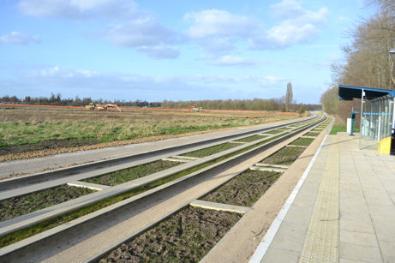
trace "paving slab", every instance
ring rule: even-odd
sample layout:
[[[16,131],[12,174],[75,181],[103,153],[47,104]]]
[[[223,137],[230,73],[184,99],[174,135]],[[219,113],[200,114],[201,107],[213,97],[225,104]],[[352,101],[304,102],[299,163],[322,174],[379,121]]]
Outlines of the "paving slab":
[[[395,262],[395,156],[381,156],[375,150],[367,149],[359,149],[359,140],[358,136],[351,137],[342,132],[328,137],[320,153],[314,163],[303,186],[300,190],[267,250],[259,262],[339,262],[343,263],[364,262]]]

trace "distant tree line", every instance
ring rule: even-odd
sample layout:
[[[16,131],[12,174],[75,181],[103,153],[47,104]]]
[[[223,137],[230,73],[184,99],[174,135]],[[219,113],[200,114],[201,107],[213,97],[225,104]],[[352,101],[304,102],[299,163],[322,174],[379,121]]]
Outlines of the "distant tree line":
[[[259,99],[255,99],[235,100],[208,100],[186,101],[164,101],[162,104],[163,107],[174,108],[199,107],[206,109],[236,110],[255,110],[278,111],[286,111],[284,99]],[[322,105],[312,104],[306,104],[298,103],[300,104],[293,103],[295,104],[289,105],[289,110],[294,111],[303,112],[307,110],[320,110]]]
[[[286,106],[284,98],[278,99],[264,99],[230,100],[207,100],[185,101],[174,101],[152,102],[138,100],[134,101],[106,100],[99,99],[95,100],[89,97],[83,98],[76,97],[74,98],[64,98],[59,94],[52,94],[48,97],[35,97],[27,96],[23,98],[19,98],[15,96],[6,96],[0,97],[0,103],[21,104],[44,105],[78,106],[83,106],[92,103],[101,104],[114,103],[120,106],[151,107],[180,108],[184,108],[201,107],[205,109],[240,110],[255,110],[278,111],[285,111],[287,110],[302,113],[308,110],[320,110],[322,105],[314,104],[290,103]]]
[[[43,105],[49,105],[72,106],[82,106],[87,105],[91,103],[100,104],[114,103],[120,106],[150,107],[161,107],[161,102],[152,102],[136,100],[137,101],[127,101],[113,100],[93,99],[89,97],[81,98],[77,97],[73,98],[62,98],[61,94],[52,94],[48,97],[36,97],[26,96],[23,98],[19,98],[15,96],[6,96],[0,97],[0,103],[22,104]]]
[[[344,63],[332,65],[333,77],[334,86],[322,94],[321,101],[324,109],[330,113],[336,113],[343,122],[353,107],[359,109],[360,102],[356,101],[352,102],[338,101],[337,88],[338,84],[342,84],[373,87],[389,89],[394,89],[394,84],[392,81],[392,62],[389,56],[389,50],[395,47],[395,0],[374,0],[379,8],[378,13],[373,17],[359,24],[351,36],[353,40],[350,45],[343,48],[346,59]]]

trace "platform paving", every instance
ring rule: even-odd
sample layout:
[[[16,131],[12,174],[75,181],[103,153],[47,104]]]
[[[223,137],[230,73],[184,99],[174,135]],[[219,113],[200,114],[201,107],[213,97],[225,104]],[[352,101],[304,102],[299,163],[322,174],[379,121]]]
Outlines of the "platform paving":
[[[358,137],[350,137],[343,133],[328,136],[307,177],[273,239],[260,262],[370,262],[395,262],[395,156],[381,156],[374,150],[360,150]]]

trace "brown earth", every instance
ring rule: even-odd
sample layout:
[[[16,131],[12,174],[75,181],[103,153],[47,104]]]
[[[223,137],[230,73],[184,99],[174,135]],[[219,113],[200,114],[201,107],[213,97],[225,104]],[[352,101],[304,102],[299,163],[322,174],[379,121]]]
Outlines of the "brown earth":
[[[63,106],[39,105],[0,104],[0,121],[7,122],[30,123],[37,124],[54,121],[60,122],[65,121],[79,122],[90,121],[94,121],[108,123],[125,123],[125,125],[135,125],[139,126],[153,122],[159,124],[165,121],[175,123],[189,123],[193,125],[205,122],[213,123],[216,120],[227,120],[231,121],[240,120],[240,126],[259,124],[294,118],[298,116],[296,113],[289,113],[260,111],[228,110],[205,110],[202,112],[191,112],[191,109],[146,108],[126,107],[122,107],[122,112],[107,112],[87,111],[83,107]],[[147,136],[139,136],[132,139],[101,142],[95,138],[64,139],[46,140],[32,144],[27,144],[11,145],[0,147],[0,162],[12,160],[42,157],[55,154],[89,150],[153,141],[211,132],[214,128],[217,130],[227,130],[232,128],[219,126],[199,131],[182,132],[175,134],[167,133],[153,136],[147,128]]]
[[[203,200],[234,205],[247,206],[252,206],[281,175],[280,173],[272,172],[264,172],[258,171],[248,170],[237,176],[224,185],[215,190],[202,198]]]
[[[193,208],[189,207],[183,209],[130,241],[123,244],[109,253],[99,261],[100,263],[109,262],[198,262],[225,234],[240,218],[239,214]]]

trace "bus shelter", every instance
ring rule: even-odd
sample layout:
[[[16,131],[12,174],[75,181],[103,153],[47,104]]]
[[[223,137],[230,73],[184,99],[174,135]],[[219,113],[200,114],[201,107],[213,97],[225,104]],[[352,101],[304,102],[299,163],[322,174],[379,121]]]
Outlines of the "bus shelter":
[[[395,118],[394,120],[395,112],[395,90],[391,90],[378,88],[364,87],[343,85],[339,85],[339,97],[343,100],[361,99],[360,116],[360,148],[363,148],[377,145],[380,153],[387,154],[394,153],[395,145],[394,139],[395,127]]]

